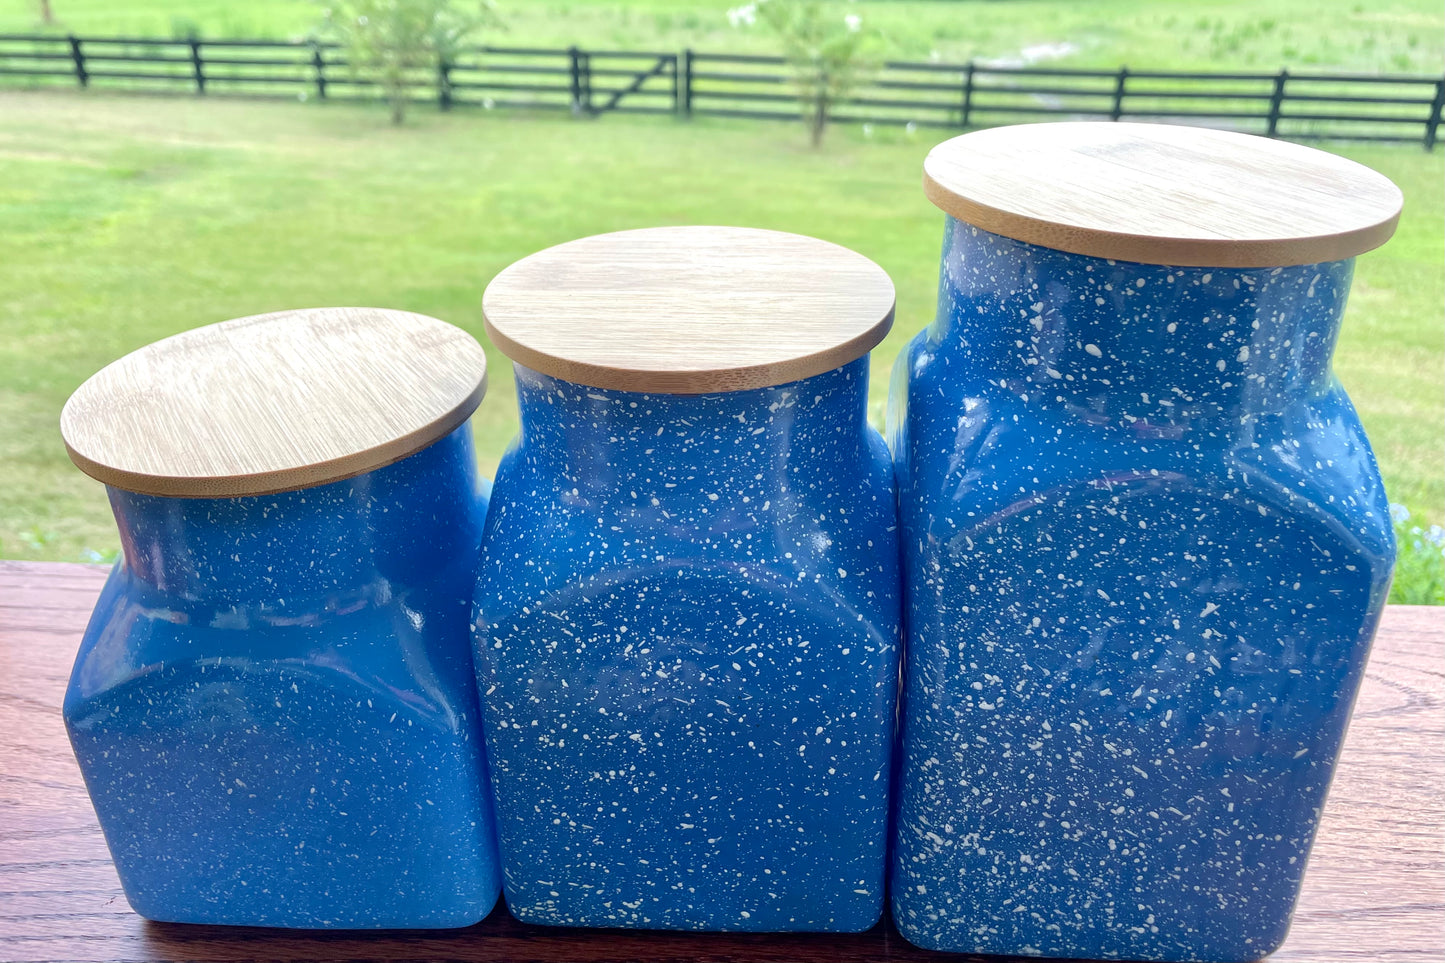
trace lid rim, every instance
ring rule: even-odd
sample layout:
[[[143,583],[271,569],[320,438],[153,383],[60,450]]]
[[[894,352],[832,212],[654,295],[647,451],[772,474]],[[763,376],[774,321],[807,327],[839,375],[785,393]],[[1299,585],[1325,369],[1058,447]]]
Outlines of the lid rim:
[[[880,324],[839,345],[834,349],[787,360],[724,368],[701,368],[681,370],[644,370],[594,363],[564,360],[538,351],[509,338],[484,318],[486,332],[493,342],[513,363],[564,382],[604,390],[641,394],[693,396],[732,393],[780,386],[828,373],[864,357],[886,337],[896,313],[896,302]]]
[[[1062,223],[1010,212],[958,196],[924,171],[924,191],[929,200],[945,214],[961,222],[1022,243],[1083,256],[1161,266],[1231,268],[1287,267],[1346,260],[1385,245],[1395,233],[1401,215],[1399,211],[1387,220],[1357,229],[1302,238],[1265,239],[1246,241],[1223,238],[1184,238],[1126,233]]]

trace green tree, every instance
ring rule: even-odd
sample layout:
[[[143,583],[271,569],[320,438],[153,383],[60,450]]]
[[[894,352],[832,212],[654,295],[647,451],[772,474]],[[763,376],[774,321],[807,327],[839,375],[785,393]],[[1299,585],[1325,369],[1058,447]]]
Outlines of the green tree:
[[[835,106],[850,95],[878,65],[877,51],[880,39],[876,31],[864,28],[861,16],[848,10],[848,5],[834,0],[758,0],[754,3],[729,11],[729,18],[736,25],[751,24],[759,19],[778,35],[793,74],[793,79],[813,146],[819,146]]]
[[[409,74],[421,67],[436,70],[443,61],[452,58],[466,37],[484,27],[500,25],[492,0],[478,0],[466,10],[448,0],[334,0],[324,12],[323,33],[337,40],[346,51],[349,66],[355,71],[364,70],[374,75],[391,107],[392,123],[403,124],[408,100]]]

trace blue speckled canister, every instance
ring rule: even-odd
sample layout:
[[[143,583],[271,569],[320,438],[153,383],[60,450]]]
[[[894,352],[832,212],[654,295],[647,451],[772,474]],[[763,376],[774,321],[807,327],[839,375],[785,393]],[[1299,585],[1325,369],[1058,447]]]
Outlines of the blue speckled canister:
[[[262,316],[201,328],[139,350],[100,372],[73,395],[61,422],[67,443],[81,468],[106,482],[124,547],[83,638],[64,703],[66,725],[128,900],[141,915],[161,921],[296,927],[451,927],[475,923],[494,907],[500,880],[468,631],[471,587],[487,500],[466,422],[485,389],[485,357],[473,338],[443,322],[399,312],[331,309]]]
[[[1355,412],[1329,366],[1352,274],[1353,255],[1385,240],[1399,211],[1399,191],[1373,172],[1305,148],[1231,134],[1137,125],[1073,124],[978,132],[942,144],[928,158],[926,187],[947,218],[937,320],[899,357],[892,387],[890,434],[898,469],[908,632],[892,893],[895,921],[908,940],[928,948],[982,953],[1178,961],[1243,961],[1266,955],[1283,941],[1368,649],[1387,594],[1394,551],[1384,488]],[[1347,209],[1296,213],[1306,203]]]
[[[478,670],[496,790],[507,904],[520,920],[543,924],[742,931],[859,931],[875,925],[882,910],[898,656],[899,596],[893,477],[886,446],[866,422],[867,353],[892,322],[893,290],[884,272],[862,257],[825,242],[774,232],[716,228],[670,228],[586,238],[523,259],[491,282],[485,304],[489,333],[516,364],[522,433],[501,464],[482,548],[476,615]]]

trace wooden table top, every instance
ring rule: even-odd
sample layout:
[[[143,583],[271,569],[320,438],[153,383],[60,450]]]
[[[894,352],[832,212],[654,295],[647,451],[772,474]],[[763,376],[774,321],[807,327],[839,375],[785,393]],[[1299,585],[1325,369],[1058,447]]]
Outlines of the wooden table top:
[[[107,572],[96,565],[0,562],[0,960],[171,960],[236,961],[282,960],[649,961],[708,963],[986,959],[917,951],[887,922],[862,935],[709,935],[533,927],[517,923],[501,907],[476,927],[452,931],[310,932],[149,923],[133,913],[125,901],[63,729],[60,705],[77,644]],[[1445,608],[1393,606],[1385,614],[1334,782],[1289,938],[1272,961],[1416,963],[1445,956]]]

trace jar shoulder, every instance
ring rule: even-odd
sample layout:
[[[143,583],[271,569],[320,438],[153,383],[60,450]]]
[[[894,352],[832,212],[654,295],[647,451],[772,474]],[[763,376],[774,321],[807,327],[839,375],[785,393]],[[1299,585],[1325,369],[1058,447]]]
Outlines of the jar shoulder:
[[[915,384],[892,430],[900,481],[900,503],[905,524],[912,528],[930,518],[956,517],[960,508],[978,518],[1013,512],[1030,499],[1044,504],[1061,492],[1124,484],[1159,491],[1184,488],[1218,500],[1245,500],[1261,511],[1285,514],[1341,531],[1363,553],[1393,558],[1393,538],[1384,488],[1372,450],[1348,397],[1336,382],[1326,391],[1274,413],[1191,423],[1163,424],[1106,420],[1086,412],[1036,405],[1004,392],[948,397]]]
[[[527,460],[524,447],[512,448],[499,466],[481,552],[483,582],[525,577],[525,568],[543,569],[551,581],[574,580],[654,564],[731,568],[792,577],[800,566],[815,567],[833,559],[832,568],[857,569],[896,554],[896,496],[891,456],[879,433],[869,428],[858,459],[844,464],[810,464],[806,460],[770,474],[751,470],[703,485],[679,483],[651,486],[628,480],[621,484],[565,485]]]
[[[400,703],[419,719],[457,728],[457,712],[468,711],[474,702],[468,634],[470,567],[447,578],[419,586],[402,586],[382,581],[279,605],[218,605],[170,596],[135,577],[121,561],[111,572],[82,638],[65,697],[64,714],[72,723],[96,712],[104,714],[123,692],[135,687],[179,687],[193,684],[195,676],[220,668],[239,679],[272,686],[282,676],[320,686],[354,688],[377,704]]]

